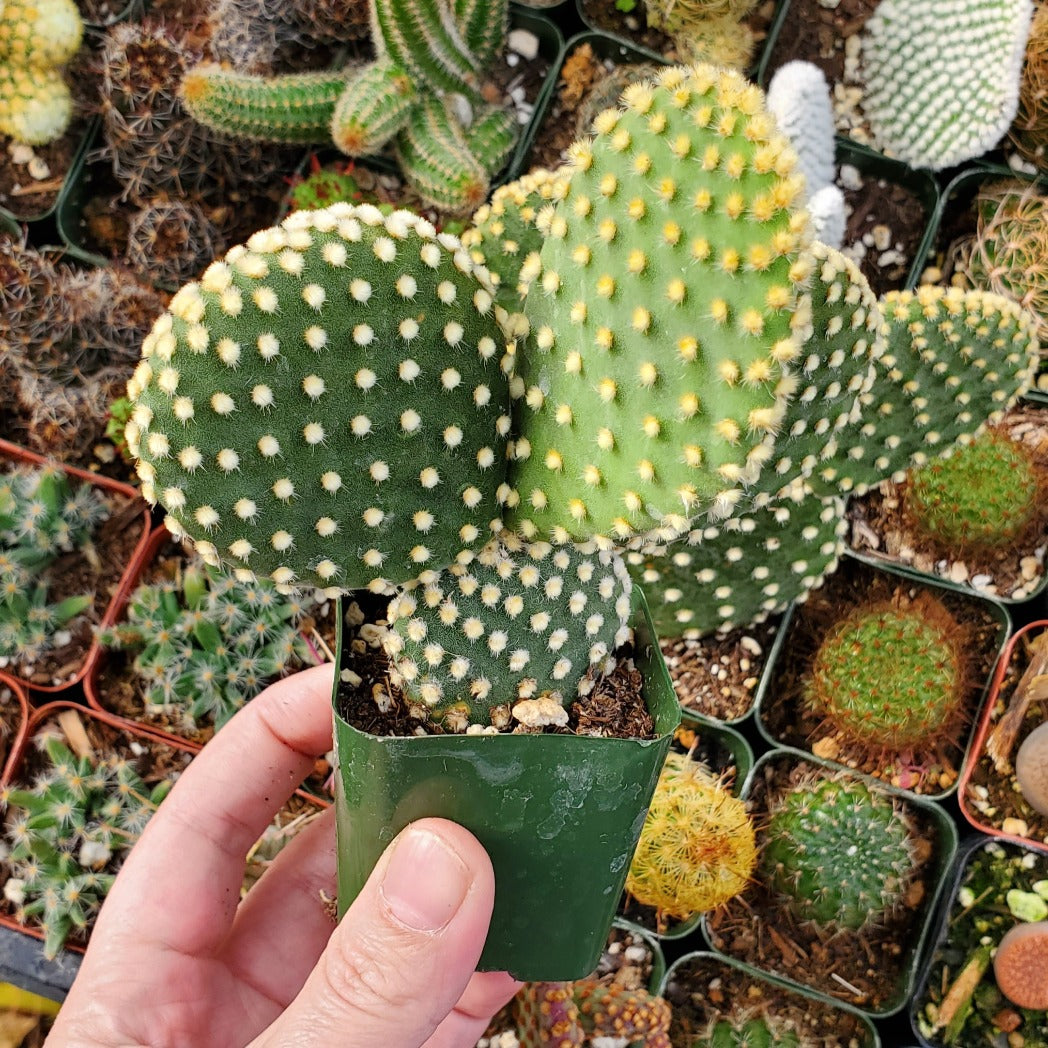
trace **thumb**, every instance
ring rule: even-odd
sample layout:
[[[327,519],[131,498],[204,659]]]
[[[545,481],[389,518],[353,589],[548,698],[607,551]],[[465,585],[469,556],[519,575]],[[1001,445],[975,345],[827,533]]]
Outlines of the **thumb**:
[[[405,828],[386,850],[368,881],[334,932],[305,986],[279,1019],[253,1042],[251,1048],[330,1048],[331,1044],[351,1043],[356,1048],[420,1048],[454,1009],[473,974],[486,937],[494,900],[494,876],[488,857],[477,840],[466,830],[446,820],[423,819]],[[476,1042],[475,1019],[462,1025],[470,1029]],[[440,1043],[457,1044],[457,1039],[441,1036]],[[492,1011],[503,1002],[493,1001]]]

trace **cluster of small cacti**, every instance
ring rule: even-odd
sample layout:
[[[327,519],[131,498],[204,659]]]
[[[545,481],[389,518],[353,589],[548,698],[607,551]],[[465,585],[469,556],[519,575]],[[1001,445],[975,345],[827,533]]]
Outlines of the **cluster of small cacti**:
[[[906,813],[889,793],[868,787],[862,780],[838,775],[797,784],[772,802],[764,830],[759,863],[764,882],[777,892],[798,922],[810,922],[822,928],[856,930],[882,921],[900,905],[915,871],[914,846]]]
[[[97,913],[115,877],[115,872],[171,786],[167,779],[151,788],[144,783],[130,761],[110,756],[97,761],[73,753],[59,738],[52,736],[43,741],[49,764],[30,788],[8,788],[0,792],[0,800],[9,811],[6,831],[10,849],[5,859],[12,873],[4,885],[4,897],[15,906],[18,921],[41,924],[45,933],[44,952],[47,958],[55,957],[71,933],[84,930]]]
[[[610,1038],[646,1048],[670,1048],[669,1031],[671,1012],[668,1002],[641,989],[632,989],[591,978],[574,982],[539,982],[526,984],[519,992],[514,1002],[521,1048],[572,1048]]]
[[[96,633],[102,647],[134,652],[133,669],[139,681],[147,713],[151,707],[182,710],[187,727],[221,726],[246,702],[257,695],[268,682],[309,661],[309,649],[300,634],[300,625],[308,610],[303,601],[278,594],[270,581],[244,582],[212,572],[195,563],[183,569],[180,580],[140,586],[131,594],[124,621]]]
[[[223,134],[265,142],[333,143],[350,157],[374,153],[392,142],[407,182],[431,205],[451,213],[471,212],[486,198],[490,177],[502,167],[517,138],[513,116],[483,100],[482,77],[504,42],[508,10],[505,0],[478,0],[453,4],[445,0],[370,0],[370,18],[377,57],[372,63],[339,71],[263,77],[203,64],[184,76],[180,95],[195,119]]]
[[[691,1041],[689,1048],[806,1048],[804,1043],[794,1027],[779,1020],[769,1014],[743,1014],[718,1017],[710,1022],[709,1029],[696,1040]]]
[[[31,663],[52,646],[56,632],[92,604],[93,595],[72,596],[54,604],[48,603],[48,583],[42,574],[62,554],[84,547],[108,512],[102,498],[88,485],[72,485],[67,475],[56,468],[15,467],[0,477],[0,655]]]
[[[879,145],[913,166],[943,169],[981,155],[1000,143],[1016,114],[1024,52],[1032,14],[1032,0],[943,0],[915,5],[905,0],[882,0],[865,25],[862,47],[862,73],[865,84],[863,106]]]
[[[1026,46],[1019,96],[1018,110],[1009,133],[1010,142],[1026,160],[1043,167],[1048,147],[1048,5],[1037,1]]]
[[[868,747],[897,751],[934,746],[956,723],[967,687],[966,632],[937,598],[925,594],[911,602],[893,600],[858,607],[831,628],[816,651],[803,695],[808,706],[848,740]]]
[[[903,503],[907,521],[934,546],[957,555],[976,555],[1021,547],[1026,539],[1041,536],[1046,518],[1045,496],[1048,491],[1048,475],[1035,459],[1029,447],[998,429],[986,431],[969,444],[956,449],[950,457],[938,459],[910,472],[903,491]]]
[[[750,62],[755,44],[755,35],[744,20],[754,9],[759,0],[645,0],[644,4],[648,25],[672,36],[681,63],[706,63],[743,71]]]
[[[723,781],[686,755],[671,751],[662,769],[627,877],[626,889],[638,902],[655,908],[660,916],[683,920],[721,905],[745,888],[757,860],[755,832],[744,802],[732,795]]]
[[[72,96],[63,74],[63,68],[80,47],[83,26],[79,12],[72,0],[5,0],[0,6],[0,132],[28,145],[41,145],[59,138],[67,129],[73,114]]]

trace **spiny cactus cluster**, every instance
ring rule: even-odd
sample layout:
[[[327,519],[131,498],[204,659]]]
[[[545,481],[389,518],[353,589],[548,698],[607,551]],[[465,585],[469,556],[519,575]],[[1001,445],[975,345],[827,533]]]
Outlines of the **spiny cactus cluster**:
[[[918,532],[938,548],[965,555],[1020,548],[1026,539],[1040,537],[1046,516],[1045,495],[1048,490],[1048,475],[1023,442],[1011,440],[1002,430],[987,430],[970,444],[957,448],[949,458],[941,458],[910,472],[902,494],[905,516]]]
[[[129,601],[124,622],[96,633],[102,647],[135,652],[133,668],[141,683],[147,712],[150,706],[183,709],[187,727],[221,726],[246,702],[255,697],[270,681],[309,661],[309,650],[298,630],[308,608],[296,598],[279,595],[269,580],[246,583],[191,563],[181,574],[181,580],[137,587]]]
[[[966,633],[940,601],[926,593],[912,602],[887,601],[858,607],[830,629],[817,650],[804,691],[806,704],[849,740],[873,748],[881,747],[895,751],[934,746],[956,722],[967,686]]]
[[[743,1014],[717,1018],[712,1021],[708,1031],[692,1042],[689,1048],[806,1048],[795,1028],[767,1014]]]
[[[71,933],[85,929],[99,909],[115,877],[115,872],[172,784],[165,780],[150,789],[142,780],[131,762],[118,757],[107,757],[97,761],[75,755],[57,737],[48,737],[44,745],[50,763],[31,788],[8,788],[0,793],[0,801],[12,812],[6,828],[10,850],[6,858],[12,872],[4,887],[5,897],[16,906],[16,917],[24,923],[40,922],[45,933],[44,952],[47,958],[55,957]]]
[[[882,0],[865,25],[862,47],[862,71],[865,84],[864,107],[879,145],[913,166],[943,169],[978,156],[993,148],[1003,138],[1016,114],[1023,58],[1032,12],[1032,0],[944,0],[916,5],[905,0]]]
[[[665,916],[683,920],[721,905],[745,888],[757,860],[755,833],[744,802],[733,796],[721,781],[700,764],[681,753],[670,752],[663,767],[627,877],[626,890],[642,904],[656,908],[661,918]]]
[[[80,47],[83,26],[78,9],[72,0],[5,0],[0,6],[0,133],[31,145],[45,144],[59,138],[69,125],[74,110],[71,93],[63,77],[63,68]]]
[[[796,919],[828,929],[857,930],[885,919],[901,902],[915,870],[914,847],[906,815],[891,795],[869,787],[861,780],[839,775],[796,785],[772,803],[763,837],[760,866],[766,884],[779,893]]]
[[[750,63],[755,43],[754,34],[744,20],[757,5],[757,0],[643,0],[648,26],[664,31],[672,37],[682,63],[704,62],[741,71]]]
[[[102,497],[88,485],[72,485],[66,474],[55,468],[15,467],[0,477],[0,655],[32,663],[53,644],[55,632],[93,603],[93,595],[72,596],[56,604],[47,603],[48,583],[43,573],[62,554],[78,549],[90,541],[91,534],[108,514]]]
[[[1048,146],[1048,8],[1042,3],[1036,3],[1026,47],[1020,87],[1018,111],[1009,133],[1010,142],[1026,160],[1043,167]]]
[[[266,79],[205,64],[189,72],[182,82],[182,99],[199,122],[231,136],[274,142],[317,143],[331,141],[350,157],[374,153],[393,142],[405,177],[426,202],[452,213],[475,210],[487,194],[490,177],[502,167],[516,140],[516,126],[510,114],[485,102],[481,90],[483,74],[504,42],[508,9],[505,0],[475,0],[453,4],[446,0],[371,0],[370,17],[377,55],[372,64],[328,73],[304,73]]]
[[[524,985],[514,1001],[521,1048],[571,1048],[609,1038],[619,1039],[646,1048],[670,1048],[669,1029],[671,1014],[669,1003],[660,997],[653,997],[644,990],[603,983],[594,978],[572,982],[538,982]]]

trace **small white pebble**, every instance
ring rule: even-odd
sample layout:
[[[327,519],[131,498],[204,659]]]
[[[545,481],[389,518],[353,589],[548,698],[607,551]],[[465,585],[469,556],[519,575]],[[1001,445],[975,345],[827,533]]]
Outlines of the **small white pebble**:
[[[507,46],[509,50],[516,53],[528,61],[534,60],[538,56],[539,46],[539,39],[534,33],[525,29],[517,28],[510,31],[507,38]]]

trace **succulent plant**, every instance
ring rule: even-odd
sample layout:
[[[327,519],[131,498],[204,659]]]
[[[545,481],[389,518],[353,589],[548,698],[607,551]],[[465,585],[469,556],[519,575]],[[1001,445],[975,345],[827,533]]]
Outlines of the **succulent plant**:
[[[1020,548],[1026,539],[1039,539],[1046,518],[1045,495],[1048,491],[1048,475],[1022,441],[1013,441],[1003,430],[986,430],[972,442],[955,449],[949,457],[936,459],[910,472],[902,494],[906,518],[925,539],[957,556]]]
[[[999,988],[1006,998],[1020,1009],[1042,1012],[1048,1009],[1048,982],[1043,978],[1048,962],[1048,920],[1017,923],[1007,931],[998,944],[993,958],[994,974]]]
[[[124,621],[96,633],[102,647],[134,652],[133,668],[142,685],[144,705],[183,709],[188,727],[221,726],[246,702],[255,697],[270,681],[309,661],[309,649],[300,635],[299,625],[307,613],[307,605],[299,599],[278,594],[270,581],[243,582],[192,563],[181,573],[181,580],[138,586],[130,596]]]
[[[743,72],[750,66],[758,38],[745,20],[741,22],[729,14],[723,17],[698,20],[686,24],[673,34],[673,41],[681,64],[707,63]]]
[[[172,784],[165,779],[151,789],[141,779],[131,762],[113,756],[96,761],[74,755],[57,737],[48,737],[44,744],[50,764],[30,789],[8,788],[0,792],[0,801],[15,814],[9,818],[7,833],[10,849],[7,859],[13,873],[4,886],[5,897],[16,906],[17,917],[23,922],[40,921],[45,933],[44,954],[54,958],[72,932],[87,926],[99,909],[115,877],[115,872]]]
[[[943,169],[988,152],[1004,137],[1016,114],[1023,57],[1032,14],[1032,0],[941,0],[916,6],[904,0],[883,0],[866,23],[862,46],[862,74],[866,84],[863,105],[879,145],[913,166]]]
[[[1048,721],[1033,730],[1023,741],[1016,754],[1015,763],[1015,776],[1024,801],[1039,814],[1048,816]]]
[[[525,984],[514,1001],[521,1048],[566,1048],[609,1038],[622,1039],[645,1048],[670,1048],[669,1029],[671,1014],[669,1003],[660,997],[654,997],[643,990],[602,983],[593,978],[572,982],[538,982]]]
[[[723,783],[703,766],[682,753],[670,752],[661,772],[631,864],[625,889],[642,904],[656,908],[659,914],[683,920],[721,905],[745,888],[757,860],[755,833],[744,802],[733,796]]]
[[[768,1014],[745,1014],[714,1018],[707,1032],[691,1042],[690,1048],[806,1048],[807,1042],[802,1041],[796,1030]]]
[[[849,740],[869,747],[901,750],[934,746],[956,724],[967,687],[966,632],[937,598],[925,592],[911,602],[894,599],[855,608],[828,631],[815,654],[804,690],[806,704]]]
[[[763,837],[760,865],[766,883],[781,895],[796,919],[828,929],[857,930],[882,920],[900,904],[915,870],[914,847],[906,815],[894,798],[882,791],[872,789],[861,780],[838,775],[795,785],[772,803]]]
[[[809,198],[818,189],[833,182],[836,176],[834,117],[829,87],[822,69],[810,62],[793,60],[780,67],[770,80],[767,90],[767,104],[781,131],[790,141],[797,153],[799,169],[806,179],[806,191]]]
[[[645,9],[649,25],[662,29],[671,34],[683,34],[711,20],[724,19],[740,22],[757,6],[758,0],[645,0]]]
[[[1048,146],[1048,8],[1042,3],[1036,3],[1027,41],[1020,85],[1018,111],[1009,133],[1010,142],[1026,160],[1043,167]]]
[[[4,0],[0,13],[0,132],[28,145],[41,145],[59,138],[69,125],[73,111],[72,95],[63,77],[63,67],[80,48],[83,26],[78,9],[72,0]]]

